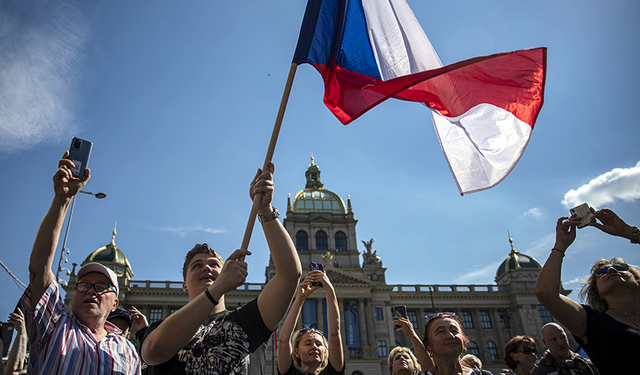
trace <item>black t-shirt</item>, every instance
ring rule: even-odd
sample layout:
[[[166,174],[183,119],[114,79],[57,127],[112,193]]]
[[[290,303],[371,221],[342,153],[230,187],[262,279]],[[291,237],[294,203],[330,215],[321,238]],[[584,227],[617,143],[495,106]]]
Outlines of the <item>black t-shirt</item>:
[[[338,371],[334,368],[333,367],[330,362],[329,362],[327,366],[321,371],[319,375],[344,375],[344,366],[343,364],[343,369],[342,371]],[[295,368],[292,361],[291,365],[288,371],[283,374],[281,374],[279,370],[278,369],[278,374],[280,375],[304,375],[299,370]]]
[[[254,374],[253,370],[249,371],[250,365],[249,354],[260,348],[265,348],[264,343],[268,340],[272,333],[266,326],[260,314],[256,298],[247,304],[233,311],[226,310],[222,312],[210,315],[187,345],[168,361],[160,365],[148,367],[148,374],[152,375],[167,374],[185,375],[189,374],[206,375],[245,375]],[[150,325],[145,334],[145,338],[159,326],[162,321],[158,321]]]
[[[582,346],[589,357],[599,370],[601,375],[608,375],[628,373],[629,367],[637,355],[640,344],[640,330],[620,322],[607,314],[596,310],[587,305],[581,305],[585,308],[587,315],[587,344],[583,343],[578,337],[574,336],[577,342]]]

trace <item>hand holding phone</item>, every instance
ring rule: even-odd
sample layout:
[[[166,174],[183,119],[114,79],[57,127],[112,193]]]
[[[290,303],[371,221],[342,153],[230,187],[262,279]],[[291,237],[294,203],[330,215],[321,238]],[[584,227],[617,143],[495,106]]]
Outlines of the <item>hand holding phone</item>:
[[[407,318],[406,305],[397,305],[393,307],[394,309],[394,319],[397,318]],[[400,326],[396,325],[393,326],[397,329],[401,328]]]
[[[591,209],[587,203],[584,203],[580,205],[570,209],[570,212],[573,216],[574,213],[576,216],[581,218],[581,222],[577,226],[578,228],[582,228],[589,225],[593,213]]]
[[[74,163],[74,167],[72,170],[72,176],[82,179],[84,179],[85,175],[85,171],[87,167],[92,147],[92,142],[75,137],[73,137],[69,149],[69,154],[68,159]]]
[[[323,272],[324,272],[324,266],[322,263],[312,262],[311,263],[310,268],[312,271],[315,270],[319,270]],[[311,286],[318,286],[322,287],[323,286],[321,282],[315,282],[311,284],[313,285]]]

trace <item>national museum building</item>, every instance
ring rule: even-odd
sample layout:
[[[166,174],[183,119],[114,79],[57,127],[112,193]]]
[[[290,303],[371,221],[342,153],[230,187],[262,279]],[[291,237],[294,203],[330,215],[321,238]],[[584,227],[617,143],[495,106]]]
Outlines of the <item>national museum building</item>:
[[[365,248],[359,252],[354,215],[349,197],[346,205],[339,195],[322,187],[320,171],[313,159],[306,172],[306,187],[287,201],[287,211],[283,223],[296,246],[303,268],[303,279],[311,261],[323,263],[328,276],[335,288],[341,315],[341,327],[347,375],[388,375],[387,355],[397,345],[411,347],[410,339],[393,328],[393,305],[406,305],[408,316],[420,338],[424,332],[424,315],[433,312],[435,307],[440,312],[455,312],[461,320],[465,332],[471,340],[468,351],[481,359],[485,368],[497,375],[507,366],[503,363],[505,343],[514,335],[526,335],[535,338],[539,349],[543,349],[540,330],[545,323],[553,321],[552,315],[537,302],[534,289],[541,266],[535,259],[516,251],[510,238],[510,251],[497,270],[494,285],[400,285],[388,283],[381,258],[373,248],[373,240],[361,241]],[[111,243],[94,251],[83,262],[99,262],[114,270],[118,276],[120,286],[119,305],[128,310],[133,305],[146,315],[150,323],[167,317],[188,303],[188,295],[182,291],[182,280],[134,280],[132,267],[125,255],[115,244],[115,230]],[[326,302],[321,288],[306,300],[298,327],[306,326],[315,327],[325,332]],[[244,304],[257,297],[264,285],[259,283],[247,283],[225,295],[226,307],[231,309]],[[275,344],[273,335],[267,346],[265,374],[276,374]],[[76,279],[75,264],[65,291],[74,291]],[[275,274],[275,268],[271,259],[265,273],[267,282]],[[66,293],[65,303],[70,310],[72,293]],[[570,338],[573,348],[576,343]]]

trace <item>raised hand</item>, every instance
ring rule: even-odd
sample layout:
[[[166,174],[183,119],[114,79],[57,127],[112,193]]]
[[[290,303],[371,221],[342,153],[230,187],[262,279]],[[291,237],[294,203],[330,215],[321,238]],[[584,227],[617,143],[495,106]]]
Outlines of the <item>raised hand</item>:
[[[246,262],[239,260],[240,258],[251,254],[250,250],[238,249],[231,254],[226,260],[220,273],[214,285],[220,285],[223,289],[224,293],[235,289],[244,283],[248,274],[248,267]]]
[[[57,196],[65,198],[70,198],[76,195],[87,183],[90,177],[90,169],[86,169],[84,178],[82,179],[72,176],[72,170],[75,165],[71,160],[67,159],[69,152],[65,151],[63,158],[59,160],[58,165],[59,167],[53,177],[54,185],[54,190]]]
[[[131,307],[129,311],[131,315],[132,319],[132,323],[131,328],[135,331],[137,332],[142,329],[148,326],[148,321],[145,315],[140,312],[139,310],[132,306]]]
[[[557,220],[556,231],[556,241],[554,247],[563,252],[575,241],[576,235],[577,226],[582,219],[574,214],[570,217],[562,217]]]
[[[268,209],[267,213],[271,213],[271,205],[274,189],[273,175],[275,168],[273,163],[269,161],[269,170],[263,172],[262,169],[258,169],[256,174],[250,186],[250,196],[253,201],[255,195],[262,192],[262,197],[259,203],[259,209]]]
[[[627,238],[631,238],[631,226],[622,220],[616,213],[606,207],[605,209],[597,210],[594,214],[589,225],[597,228],[608,234]]]

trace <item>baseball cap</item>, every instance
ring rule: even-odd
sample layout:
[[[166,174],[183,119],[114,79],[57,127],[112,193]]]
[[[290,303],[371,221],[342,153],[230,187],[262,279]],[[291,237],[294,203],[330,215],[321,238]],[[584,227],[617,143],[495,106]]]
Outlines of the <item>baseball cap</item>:
[[[122,308],[121,307],[117,307],[114,311],[110,313],[107,319],[109,321],[113,318],[117,317],[121,317],[127,321],[129,326],[131,327],[132,323],[132,318],[131,314]]]
[[[114,271],[110,269],[99,263],[94,262],[90,262],[81,267],[77,274],[78,280],[82,277],[88,273],[93,272],[97,272],[102,274],[108,277],[111,282],[111,284],[116,290],[116,298],[119,294],[118,280],[117,276]]]

